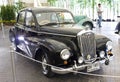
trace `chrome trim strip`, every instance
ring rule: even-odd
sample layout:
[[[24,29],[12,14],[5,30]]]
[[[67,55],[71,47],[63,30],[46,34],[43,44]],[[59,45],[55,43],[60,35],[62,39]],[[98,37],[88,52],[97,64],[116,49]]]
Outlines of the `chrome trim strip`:
[[[56,33],[43,32],[36,31],[27,29],[26,29],[23,30],[34,32],[39,34],[37,35],[42,34],[56,35],[64,36],[73,37],[77,37],[73,35],[60,34]]]
[[[65,36],[71,37],[75,37],[77,36],[71,35],[67,35],[63,34],[53,33],[42,32],[38,32],[38,33],[49,34],[54,35]]]

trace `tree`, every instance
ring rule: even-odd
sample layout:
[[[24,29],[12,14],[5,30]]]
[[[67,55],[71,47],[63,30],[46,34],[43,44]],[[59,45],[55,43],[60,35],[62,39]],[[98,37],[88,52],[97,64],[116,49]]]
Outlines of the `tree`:
[[[24,8],[25,8],[25,4],[19,0],[19,1],[15,3],[15,10],[18,14],[18,11]]]
[[[57,0],[47,0],[47,2],[51,5],[49,6],[54,6],[54,5]]]

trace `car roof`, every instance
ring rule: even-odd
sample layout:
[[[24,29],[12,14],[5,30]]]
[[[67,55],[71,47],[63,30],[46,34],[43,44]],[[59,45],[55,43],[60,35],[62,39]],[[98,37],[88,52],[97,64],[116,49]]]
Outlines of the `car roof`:
[[[29,10],[35,12],[35,13],[40,12],[71,12],[69,10],[61,8],[49,7],[34,7],[30,8],[26,8],[21,10]]]

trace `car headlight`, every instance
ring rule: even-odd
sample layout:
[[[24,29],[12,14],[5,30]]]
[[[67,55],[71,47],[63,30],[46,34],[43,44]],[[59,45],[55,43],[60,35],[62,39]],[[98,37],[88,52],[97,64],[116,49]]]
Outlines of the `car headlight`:
[[[106,44],[107,49],[108,51],[112,50],[112,41],[108,41]]]
[[[70,59],[69,58],[71,54],[69,50],[67,49],[63,49],[60,54],[61,58],[64,60]]]
[[[81,63],[79,64],[83,63],[84,60],[83,57],[79,57],[78,59],[78,63]]]
[[[104,51],[100,51],[100,57],[103,58],[104,58],[105,54],[105,52]]]

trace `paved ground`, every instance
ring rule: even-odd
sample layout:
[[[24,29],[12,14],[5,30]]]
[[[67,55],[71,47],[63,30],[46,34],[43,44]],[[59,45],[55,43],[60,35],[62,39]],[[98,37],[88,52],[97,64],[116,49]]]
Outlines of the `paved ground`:
[[[96,72],[91,73],[93,74],[102,75],[104,76],[93,76],[80,74],[74,75],[76,74],[57,75],[56,76],[52,78],[48,78],[43,75],[40,70],[41,70],[40,64],[39,64],[28,59],[22,57],[15,54],[14,56],[15,60],[15,73],[17,81],[18,82],[119,82],[120,78],[120,60],[120,42],[119,38],[120,38],[118,35],[114,34],[114,30],[116,23],[110,22],[105,22],[102,24],[103,26],[100,30],[99,28],[95,28],[93,31],[99,34],[102,34],[112,39],[113,43],[114,43],[113,48],[113,52],[115,55],[109,66],[107,66],[103,65],[101,70]],[[3,36],[3,34],[1,30],[0,31],[0,82],[14,82],[13,77],[12,65],[10,51],[10,43],[8,39],[8,33],[9,27],[5,27],[5,36]]]

